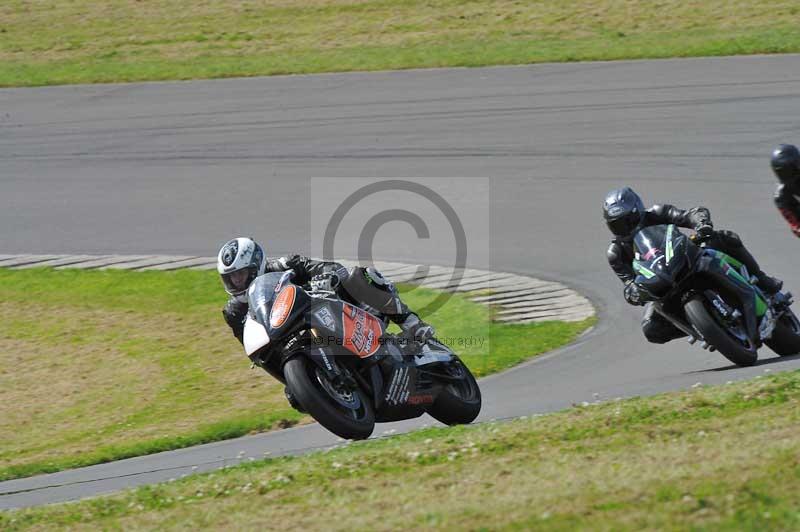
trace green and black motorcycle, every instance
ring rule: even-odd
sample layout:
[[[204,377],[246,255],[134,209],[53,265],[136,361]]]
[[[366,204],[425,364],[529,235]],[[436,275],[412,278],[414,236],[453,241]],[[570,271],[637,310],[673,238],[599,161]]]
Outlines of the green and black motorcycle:
[[[758,287],[743,264],[726,254],[706,246],[696,237],[690,238],[673,225],[657,225],[641,229],[634,237],[634,269],[637,274],[635,282],[645,298],[654,302],[655,310],[687,335],[691,344],[699,340],[702,347],[711,351],[717,350],[736,365],[751,366],[758,360],[758,350],[764,343],[781,357],[800,353],[800,322],[791,309],[792,297],[790,293],[780,293],[768,298]]]

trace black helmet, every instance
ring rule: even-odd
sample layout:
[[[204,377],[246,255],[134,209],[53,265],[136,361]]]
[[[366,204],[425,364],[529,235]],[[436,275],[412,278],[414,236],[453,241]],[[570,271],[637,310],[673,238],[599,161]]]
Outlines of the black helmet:
[[[796,146],[787,144],[782,144],[773,150],[771,158],[771,166],[774,172],[780,181],[786,185],[793,188],[800,185],[800,152]]]
[[[606,222],[611,232],[617,236],[630,236],[639,225],[645,212],[645,208],[642,199],[629,187],[619,188],[608,193],[605,199],[603,209],[603,214]]]

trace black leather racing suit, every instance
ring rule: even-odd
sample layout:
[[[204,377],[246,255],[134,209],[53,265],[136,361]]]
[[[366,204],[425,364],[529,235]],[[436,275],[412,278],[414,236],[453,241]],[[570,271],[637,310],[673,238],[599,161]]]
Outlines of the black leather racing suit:
[[[653,206],[645,212],[641,227],[665,224],[672,224],[681,227],[694,229],[698,227],[712,225],[709,210],[704,207],[700,207],[684,210],[666,204]],[[750,273],[760,277],[764,275],[755,259],[744,246],[739,236],[732,231],[715,231],[712,237],[706,240],[708,246],[723,252],[744,264]],[[626,284],[633,281],[636,276],[632,265],[634,254],[631,236],[625,237],[617,237],[613,239],[607,251],[607,257],[611,267],[622,282]],[[686,335],[660,315],[654,312],[654,306],[651,302],[646,304],[642,322],[642,329],[647,340],[653,343],[664,343]]]
[[[789,225],[792,231],[796,236],[800,237],[800,191],[794,191],[784,184],[779,184],[776,190],[774,200],[778,209]]]
[[[292,282],[298,285],[305,285],[314,277],[322,274],[337,273],[342,284],[337,293],[345,300],[373,312],[381,313],[395,323],[402,324],[413,314],[400,299],[393,285],[372,269],[355,268],[350,275],[345,268],[337,262],[316,260],[299,255],[267,260],[265,272],[278,272],[294,270],[295,275]],[[241,342],[243,338],[244,323],[248,312],[248,302],[232,296],[228,301],[222,311],[225,321],[231,328],[234,335]]]

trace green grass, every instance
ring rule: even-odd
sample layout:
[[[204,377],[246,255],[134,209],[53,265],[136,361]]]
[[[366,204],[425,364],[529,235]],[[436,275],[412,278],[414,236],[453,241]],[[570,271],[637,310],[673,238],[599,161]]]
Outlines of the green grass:
[[[754,0],[690,2],[675,0],[578,0],[573,2],[504,0],[260,0],[244,1],[210,0],[203,2],[140,0],[9,0],[0,4],[0,86],[18,86],[146,80],[184,79],[425,67],[524,64],[538,62],[797,52],[800,48],[800,7],[792,0],[765,3]]]
[[[271,459],[96,499],[0,514],[0,528],[11,530],[38,529],[284,529],[289,522],[294,528],[335,530],[460,529],[491,530],[797,530],[800,524],[800,441],[796,434],[800,423],[800,371],[739,383],[574,408],[563,412],[502,423],[424,430],[384,440],[356,443],[327,452],[298,457]]]
[[[199,271],[153,272],[0,269],[0,426],[0,480],[82,466],[245,435],[310,421],[289,407],[283,395],[283,386],[260,370],[248,370],[249,362],[221,318],[220,310],[226,298],[216,273]],[[526,358],[567,343],[588,326],[591,322],[524,325],[498,325],[489,322],[489,309],[456,296],[429,318],[438,327],[441,338],[472,338],[472,345],[453,347],[478,376],[511,367]],[[435,291],[406,288],[405,299],[414,309],[437,295]]]

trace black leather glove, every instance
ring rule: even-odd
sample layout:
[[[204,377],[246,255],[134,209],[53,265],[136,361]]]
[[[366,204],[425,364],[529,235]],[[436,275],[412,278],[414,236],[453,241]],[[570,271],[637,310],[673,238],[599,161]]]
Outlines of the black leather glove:
[[[308,283],[313,291],[333,291],[340,285],[340,280],[337,274],[332,272],[314,276]]]
[[[705,223],[695,227],[696,238],[699,240],[706,240],[710,238],[714,235],[714,231],[713,226],[709,223]]]
[[[230,299],[222,311],[222,313],[225,321],[231,329],[235,337],[241,342],[243,338],[244,324],[248,309],[248,305],[246,303],[242,303],[234,299]]]
[[[643,295],[636,283],[632,281],[625,285],[624,292],[624,298],[629,304],[639,306],[644,304],[644,300]]]

